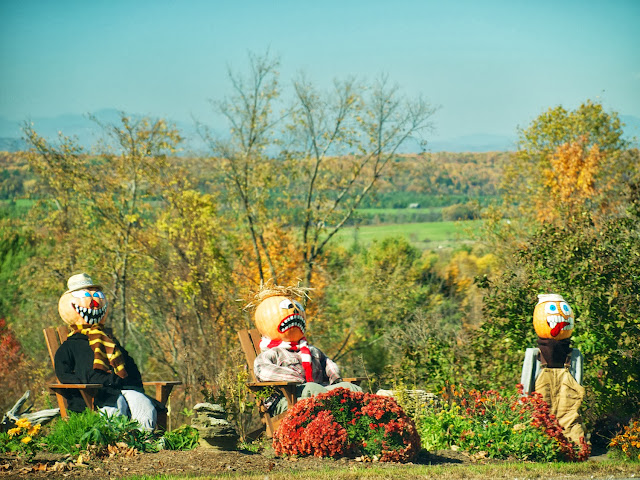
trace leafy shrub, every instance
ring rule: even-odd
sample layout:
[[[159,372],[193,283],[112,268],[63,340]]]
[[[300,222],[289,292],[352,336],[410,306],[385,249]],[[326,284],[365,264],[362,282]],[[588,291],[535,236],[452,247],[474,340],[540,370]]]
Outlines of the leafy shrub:
[[[629,425],[624,427],[624,430],[613,438],[609,444],[610,452],[613,456],[623,458],[640,461],[640,421],[633,421]]]
[[[151,433],[140,429],[140,425],[137,421],[121,415],[114,415],[112,416],[101,414],[101,422],[97,423],[82,436],[80,442],[82,446],[91,445],[101,448],[122,443],[141,452],[157,452],[159,447],[153,438]]]
[[[420,440],[414,422],[406,415],[393,398],[351,391],[340,387],[329,392],[298,401],[288,412],[274,436],[274,447],[277,455],[312,455],[320,457],[331,457],[364,455],[370,458],[377,458],[381,461],[393,461],[402,462],[410,460],[420,449]]]
[[[110,445],[115,445],[122,442],[131,448],[135,448],[139,451],[158,451],[159,447],[148,432],[139,430],[139,423],[124,416],[110,416],[86,409],[83,413],[70,412],[67,419],[59,419],[52,427],[51,431],[44,439],[47,448],[50,452],[76,454],[90,446],[99,449],[103,449]]]
[[[5,433],[0,433],[0,452],[16,452],[31,457],[35,455],[35,452],[41,448],[41,446],[36,437],[40,434],[41,426],[38,424],[32,425],[29,420],[22,418],[17,420],[15,427],[10,429]]]
[[[91,430],[102,422],[102,417],[96,412],[87,409],[81,413],[69,412],[68,419],[57,419],[52,425],[50,431],[43,440],[47,450],[51,452],[58,453],[77,454],[82,448],[81,442],[85,433]],[[83,447],[86,448],[86,440]]]
[[[171,450],[191,450],[199,445],[199,435],[198,430],[188,425],[182,425],[182,426],[169,432],[165,432],[162,439],[160,441],[164,449]]]
[[[445,207],[442,210],[442,220],[446,221],[467,220],[475,219],[480,217],[480,209],[477,202],[469,202],[464,204],[456,204]]]
[[[564,436],[555,416],[550,414],[548,406],[537,393],[523,397],[521,385],[518,393],[503,395],[494,390],[485,391],[454,389],[444,397],[449,399],[443,405],[432,401],[418,414],[417,427],[424,445],[428,450],[449,448],[454,445],[472,454],[480,457],[487,456],[493,458],[510,458],[541,461],[566,460],[586,460],[590,452],[588,445],[583,442],[579,447]]]

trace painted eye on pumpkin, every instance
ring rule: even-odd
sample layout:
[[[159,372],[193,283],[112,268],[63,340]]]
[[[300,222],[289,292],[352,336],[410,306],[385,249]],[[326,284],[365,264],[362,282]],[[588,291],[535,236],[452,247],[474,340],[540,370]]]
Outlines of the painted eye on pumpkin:
[[[286,310],[294,308],[294,305],[291,300],[286,299],[281,301],[279,307]]]
[[[545,305],[545,309],[546,313],[551,314],[557,314],[559,313],[558,306],[554,303],[548,303],[546,304]]]
[[[300,302],[294,300],[293,302],[297,308],[300,312],[304,312],[304,308]]]
[[[569,315],[571,314],[571,310],[570,306],[566,303],[562,302],[560,305],[560,307],[562,311],[565,315]]]
[[[85,290],[76,290],[78,291],[74,291],[70,292],[73,297],[78,298],[91,297],[91,293]]]
[[[97,291],[93,293],[93,297],[102,298],[100,299],[105,299],[105,295],[101,291]]]

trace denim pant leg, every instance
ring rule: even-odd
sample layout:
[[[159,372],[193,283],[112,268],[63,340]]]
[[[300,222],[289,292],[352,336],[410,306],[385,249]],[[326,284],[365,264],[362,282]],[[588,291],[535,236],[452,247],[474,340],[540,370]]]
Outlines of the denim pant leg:
[[[336,388],[344,388],[354,392],[361,392],[363,391],[361,387],[357,385],[347,382],[341,382],[339,383],[330,385],[325,388],[328,390],[332,390]]]
[[[129,409],[126,398],[121,394],[117,398],[116,407],[110,406],[104,406],[97,409],[101,412],[104,413],[108,416],[113,416],[120,415],[129,417],[130,415]]]
[[[297,398],[307,398],[312,397],[321,393],[325,393],[328,391],[327,387],[317,383],[312,382],[308,382],[303,384],[296,387],[296,394]]]
[[[296,386],[296,398],[298,399],[311,397],[321,393],[325,393],[328,391],[327,388],[317,383],[309,382]],[[274,410],[274,415],[280,414],[285,412],[288,408],[288,404],[286,398],[281,398]]]
[[[141,425],[141,429],[147,431],[151,431],[155,428],[157,420],[157,412],[151,400],[144,394],[135,390],[122,390],[122,395],[124,395],[130,411],[130,417],[135,420]]]

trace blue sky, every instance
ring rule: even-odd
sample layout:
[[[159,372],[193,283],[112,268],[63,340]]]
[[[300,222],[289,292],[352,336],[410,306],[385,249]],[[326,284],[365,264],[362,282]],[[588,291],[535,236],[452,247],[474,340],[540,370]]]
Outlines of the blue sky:
[[[547,108],[560,104],[572,109],[587,99],[600,100],[608,109],[640,118],[640,0],[566,1],[375,1],[287,1],[211,1],[116,0],[68,1],[0,0],[0,116],[13,121],[67,114],[83,114],[109,108],[185,121],[195,118],[215,124],[208,101],[228,94],[227,67],[246,72],[247,52],[264,53],[267,49],[281,59],[281,80],[285,89],[300,70],[319,86],[328,86],[332,79],[353,75],[368,80],[384,72],[409,95],[422,95],[441,108],[434,117],[437,139],[480,133],[512,135]]]

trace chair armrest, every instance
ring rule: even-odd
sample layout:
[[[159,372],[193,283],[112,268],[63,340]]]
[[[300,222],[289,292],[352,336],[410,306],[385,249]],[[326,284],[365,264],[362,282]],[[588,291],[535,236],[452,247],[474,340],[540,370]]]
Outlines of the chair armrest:
[[[143,386],[155,386],[155,399],[159,402],[165,405],[167,401],[174,386],[183,384],[181,381],[144,381]]]
[[[52,384],[47,384],[48,387],[52,389],[99,389],[104,386],[101,384],[67,384],[56,383]]]
[[[257,387],[278,386],[296,386],[301,384],[298,382],[273,381],[265,381],[263,382],[247,382],[247,386],[251,388],[252,387]]]
[[[143,384],[148,386],[155,385],[164,385],[162,386],[170,385],[174,386],[178,385],[182,385],[182,381],[144,381]]]
[[[250,390],[255,391],[259,390],[265,387],[275,387],[279,389],[287,400],[288,405],[291,406],[296,403],[296,397],[295,395],[297,386],[301,385],[300,383],[296,382],[274,381],[270,382],[248,382],[246,385]]]
[[[64,399],[63,390],[78,390],[88,408],[93,411],[95,404],[95,398],[98,392],[103,386],[102,384],[68,384],[57,383],[53,384],[47,384],[48,388],[56,394],[62,417],[67,417],[66,406],[66,402]]]
[[[366,377],[350,377],[346,378],[342,378],[342,381],[352,383],[358,385],[363,381],[366,380]]]

